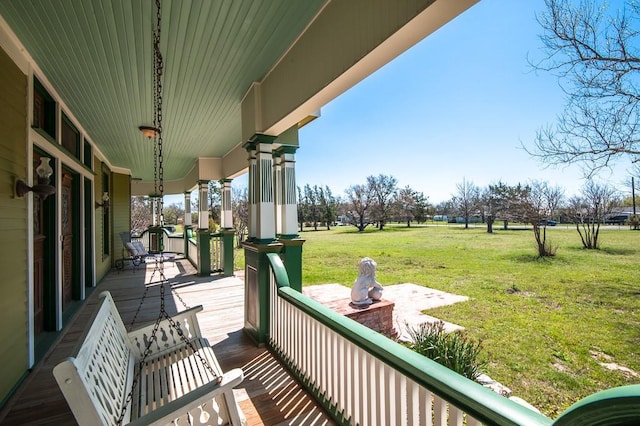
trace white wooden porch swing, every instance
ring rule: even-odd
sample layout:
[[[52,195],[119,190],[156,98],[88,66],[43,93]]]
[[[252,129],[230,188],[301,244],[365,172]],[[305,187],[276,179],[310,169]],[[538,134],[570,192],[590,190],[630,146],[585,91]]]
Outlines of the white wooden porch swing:
[[[54,368],[53,373],[79,425],[113,425],[130,424],[151,425],[168,424],[181,425],[228,424],[237,425],[244,424],[245,420],[235,400],[232,388],[243,381],[243,371],[237,368],[223,374],[208,340],[202,337],[196,313],[203,310],[201,305],[170,316],[165,309],[165,292],[164,257],[161,252],[155,259],[155,266],[150,282],[158,272],[160,280],[160,311],[154,324],[131,331],[127,331],[111,296],[107,291],[100,294],[101,302],[84,335],[74,356],[63,361]],[[164,226],[162,212],[163,176],[162,135],[162,83],[163,61],[160,49],[161,15],[161,0],[155,0],[157,16],[153,36],[154,48],[154,183],[160,206],[156,210],[160,224]],[[143,294],[140,307],[146,298]]]

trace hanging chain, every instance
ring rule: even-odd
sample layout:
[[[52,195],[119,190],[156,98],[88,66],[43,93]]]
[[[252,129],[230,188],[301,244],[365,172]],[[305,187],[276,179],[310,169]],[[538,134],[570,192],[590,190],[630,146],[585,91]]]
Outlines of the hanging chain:
[[[164,274],[164,248],[160,239],[163,231],[164,223],[163,209],[164,205],[163,199],[164,189],[163,138],[163,131],[162,127],[163,115],[162,106],[163,102],[162,93],[162,81],[164,65],[160,48],[161,26],[161,0],[155,0],[156,10],[156,23],[153,35],[154,63],[154,125],[156,132],[154,143],[154,189],[158,205],[155,213],[160,231],[158,235],[159,253],[156,257],[155,267],[150,279],[151,282],[155,274],[159,272],[160,286],[160,312],[157,318],[146,346],[138,365],[138,371],[133,378],[130,391],[125,399],[117,424],[121,425],[129,405],[132,401],[135,388],[138,384],[146,360],[152,351],[151,346],[157,339],[157,335],[162,319],[166,320],[172,328],[176,330],[179,337],[198,359],[205,369],[210,372],[215,381],[220,382],[223,378],[217,374],[187,336],[185,336],[183,330],[167,312],[165,306],[165,284],[167,280]],[[186,304],[179,295],[178,297],[186,308]]]

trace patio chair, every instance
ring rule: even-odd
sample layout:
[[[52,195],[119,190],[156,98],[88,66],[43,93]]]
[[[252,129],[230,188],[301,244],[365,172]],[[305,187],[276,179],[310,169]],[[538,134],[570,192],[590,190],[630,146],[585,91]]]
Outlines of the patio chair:
[[[115,265],[118,270],[123,270],[126,265],[126,262],[131,262],[134,272],[140,264],[144,263],[147,257],[152,256],[145,248],[141,241],[131,241],[131,236],[129,232],[120,232],[119,234],[123,244],[122,255],[121,259],[116,260]]]

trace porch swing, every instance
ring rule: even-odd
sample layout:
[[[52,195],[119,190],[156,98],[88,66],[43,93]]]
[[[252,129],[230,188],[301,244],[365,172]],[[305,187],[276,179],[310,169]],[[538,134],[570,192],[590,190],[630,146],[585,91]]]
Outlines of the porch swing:
[[[160,307],[156,323],[128,332],[109,292],[100,293],[101,303],[90,322],[75,356],[68,358],[54,367],[53,373],[79,425],[166,424],[180,425],[221,424],[241,425],[246,422],[235,400],[232,388],[243,381],[243,371],[237,368],[223,374],[208,340],[202,337],[196,314],[202,310],[202,305],[185,310],[171,317],[165,309],[165,287],[167,280],[164,274],[164,257],[161,252],[156,258],[151,281],[159,274]],[[163,180],[162,129],[162,83],[163,61],[160,51],[161,0],[156,0],[156,24],[154,30],[154,181],[156,193],[160,194],[159,223],[163,225],[162,208]]]

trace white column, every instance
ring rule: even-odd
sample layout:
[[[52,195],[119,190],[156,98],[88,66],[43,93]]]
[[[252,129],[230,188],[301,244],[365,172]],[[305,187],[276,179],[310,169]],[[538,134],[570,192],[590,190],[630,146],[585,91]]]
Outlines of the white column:
[[[249,237],[260,243],[266,243],[275,240],[275,216],[273,162],[272,145],[275,136],[255,134],[245,146],[249,154],[249,207],[250,222]]]
[[[192,225],[191,204],[191,193],[189,192],[184,192],[185,213],[183,226],[190,226]]]
[[[282,154],[281,153],[282,165],[282,176],[281,180],[282,194],[281,217],[282,228],[281,232],[282,236],[289,237],[294,237],[298,236],[297,193],[297,189],[295,177],[295,153],[298,147],[288,146],[280,147]]]
[[[209,227],[208,199],[208,180],[202,180],[198,181],[199,191],[199,204],[198,229],[208,229]]]
[[[232,190],[231,185],[232,179],[223,179],[220,181],[221,187],[221,229],[229,229],[233,228],[232,206],[231,197],[231,192]]]
[[[256,205],[257,211],[257,221],[256,238],[260,241],[275,240],[275,209],[274,196],[273,173],[273,166],[272,145],[269,143],[260,143],[257,145],[256,160],[256,174],[257,178],[255,192],[257,196],[257,201]]]
[[[256,238],[257,221],[256,212],[257,211],[256,204],[256,195],[255,197],[256,189],[256,162],[256,144],[252,142],[248,142],[244,146],[248,153],[248,161],[249,165],[248,170],[248,218],[249,216],[248,225],[248,239],[251,240]]]
[[[274,191],[275,213],[276,235],[279,235],[283,233],[282,229],[283,197],[282,174],[282,159],[280,150],[275,151],[273,156],[274,164]]]

